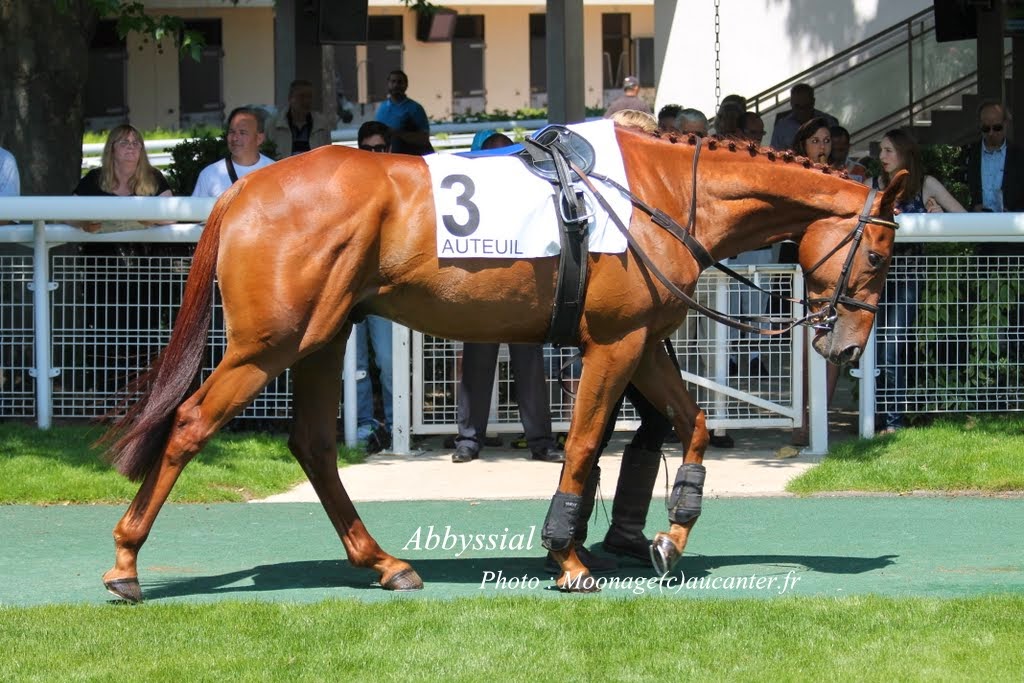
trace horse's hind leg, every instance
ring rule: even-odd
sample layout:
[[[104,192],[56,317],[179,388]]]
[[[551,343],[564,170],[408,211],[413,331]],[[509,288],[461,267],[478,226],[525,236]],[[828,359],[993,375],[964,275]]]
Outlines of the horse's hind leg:
[[[138,553],[146,540],[160,510],[182,470],[218,429],[240,412],[259,394],[269,379],[283,371],[287,364],[283,362],[259,364],[251,360],[243,362],[229,348],[224,359],[199,390],[178,407],[161,457],[145,477],[143,483],[125,514],[114,528],[115,550],[115,564],[102,578],[109,592],[129,602],[141,602],[142,595],[138,580],[137,561]]]
[[[328,516],[344,544],[349,561],[354,566],[372,568],[378,573],[381,586],[389,590],[405,591],[422,589],[422,580],[409,564],[386,553],[370,535],[358,515],[340,480],[337,463],[336,417],[341,391],[341,377],[344,346],[351,325],[346,324],[334,341],[299,361],[293,368],[294,423],[288,445],[315,489]]]
[[[656,570],[663,574],[670,572],[682,555],[690,533],[701,512],[702,497],[705,472],[702,462],[709,439],[704,413],[687,391],[678,370],[660,341],[649,346],[642,357],[632,380],[637,389],[672,421],[684,450],[683,463],[678,470],[669,505],[670,532],[656,534],[651,547],[651,558]]]

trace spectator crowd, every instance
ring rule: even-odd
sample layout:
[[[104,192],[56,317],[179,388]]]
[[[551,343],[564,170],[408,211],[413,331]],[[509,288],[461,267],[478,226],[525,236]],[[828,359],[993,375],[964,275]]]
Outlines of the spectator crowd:
[[[1024,211],[1024,150],[1006,139],[1011,115],[1003,103],[987,101],[978,108],[978,136],[965,153],[964,178],[970,197],[965,207],[922,165],[921,150],[909,132],[897,129],[884,133],[876,157],[855,158],[851,151],[851,133],[831,113],[818,109],[813,86],[800,82],[790,90],[789,109],[773,116],[769,145],[843,172],[853,180],[882,189],[900,170],[909,173],[908,190],[898,203],[898,212]],[[331,122],[313,108],[314,88],[311,81],[298,79],[291,83],[286,107],[272,118],[252,107],[237,107],[227,117],[224,135],[228,154],[201,169],[191,195],[216,198],[237,180],[284,157],[303,154],[330,143]],[[668,103],[655,114],[641,93],[639,79],[629,75],[622,82],[622,95],[611,102],[605,115],[624,125],[663,135],[712,135],[763,145],[768,129],[765,118],[738,95],[726,95],[711,120],[702,110]],[[391,381],[391,322],[372,315],[357,325],[358,440],[371,452],[389,447],[393,427]],[[127,124],[113,128],[106,141],[100,166],[83,176],[71,193],[81,196],[171,196],[169,181],[149,161],[141,131]],[[423,107],[407,95],[409,77],[397,70],[387,74],[387,97],[377,109],[375,120],[364,123],[358,134],[358,148],[373,153],[426,154],[432,152],[429,122]],[[497,345],[466,345],[461,362],[459,433],[454,439],[453,462],[476,460],[487,439],[485,435]],[[921,293],[918,280],[895,278],[888,282],[879,321],[886,332],[878,344],[881,388],[901,395],[911,382],[905,370],[905,338],[914,327]],[[537,461],[561,462],[560,446],[551,431],[540,347],[515,346],[512,350],[519,393],[528,398],[521,407],[526,434],[519,440]],[[627,390],[626,396],[640,411],[652,434],[630,447],[643,456],[644,481],[651,466],[647,454],[658,452],[669,431],[644,409],[642,398]],[[795,245],[783,244],[733,256],[729,261],[733,266],[795,262]],[[730,353],[729,374],[758,379],[767,373],[755,343],[747,355]],[[0,197],[20,194],[17,159],[0,147]],[[769,312],[770,302],[760,294],[734,297],[729,307],[741,315]],[[92,255],[123,256],[131,246],[103,244],[83,247]],[[473,145],[482,147],[511,144],[510,138],[488,130]],[[891,432],[904,426],[903,415],[893,412],[882,415],[881,430]],[[983,245],[988,254],[1016,255],[1015,244]],[[721,430],[712,435],[712,447],[731,447],[732,439]],[[919,247],[899,245],[896,258],[919,254]],[[82,223],[82,230],[97,231],[99,224]],[[829,380],[830,397],[837,378],[835,370]],[[122,324],[131,327],[132,317],[123,315]]]

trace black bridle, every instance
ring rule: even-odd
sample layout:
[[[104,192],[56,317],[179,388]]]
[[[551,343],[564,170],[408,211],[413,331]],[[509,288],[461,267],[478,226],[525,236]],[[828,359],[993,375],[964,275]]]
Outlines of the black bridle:
[[[807,299],[806,305],[825,303],[826,304],[821,310],[806,317],[804,323],[816,329],[829,331],[833,329],[838,316],[838,305],[870,311],[873,315],[878,312],[878,306],[855,299],[848,295],[850,275],[854,258],[863,238],[865,226],[870,223],[898,230],[898,223],[869,215],[873,202],[878,190],[872,187],[868,195],[856,227],[810,268],[805,271],[805,276],[812,273],[826,262],[848,243],[852,243],[831,298],[816,297]]]

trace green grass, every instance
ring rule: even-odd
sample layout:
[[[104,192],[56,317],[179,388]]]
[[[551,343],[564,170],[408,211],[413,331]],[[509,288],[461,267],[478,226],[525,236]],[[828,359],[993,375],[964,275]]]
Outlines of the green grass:
[[[129,481],[110,467],[90,445],[102,435],[102,427],[63,426],[44,431],[28,425],[0,423],[0,504],[121,503],[129,502],[138,490],[138,484]],[[219,433],[185,469],[170,496],[171,502],[233,502],[261,498],[284,491],[306,478],[287,447],[285,435]],[[339,464],[361,462],[365,456],[362,450],[351,450],[341,446],[339,450]]]
[[[817,466],[790,482],[787,490],[800,494],[834,491],[908,492],[917,490],[932,491],[968,491],[993,493],[1024,490],[1024,416],[1008,414],[941,420],[927,426],[904,429],[892,435],[846,442],[834,446],[827,457]]]
[[[384,603],[329,601],[310,605],[228,602],[213,605],[69,606],[0,609],[0,647],[4,680],[138,680],[153,681],[532,680],[539,674],[556,680],[690,680],[780,681],[799,680],[1020,680],[1024,635],[1019,616],[1024,610],[1024,596],[992,596],[968,599],[802,598],[763,600],[596,599],[563,596],[553,600],[521,597],[479,598],[452,601],[396,600]]]

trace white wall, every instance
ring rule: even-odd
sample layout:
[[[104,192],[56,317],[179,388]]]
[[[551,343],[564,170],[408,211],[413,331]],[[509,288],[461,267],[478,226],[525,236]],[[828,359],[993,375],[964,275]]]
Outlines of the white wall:
[[[736,93],[748,96],[758,93],[931,6],[930,0],[720,0],[720,19],[721,96]],[[657,93],[657,109],[670,102],[700,109],[710,117],[715,111],[714,1],[710,0],[677,0],[676,10],[667,38],[666,55]]]

